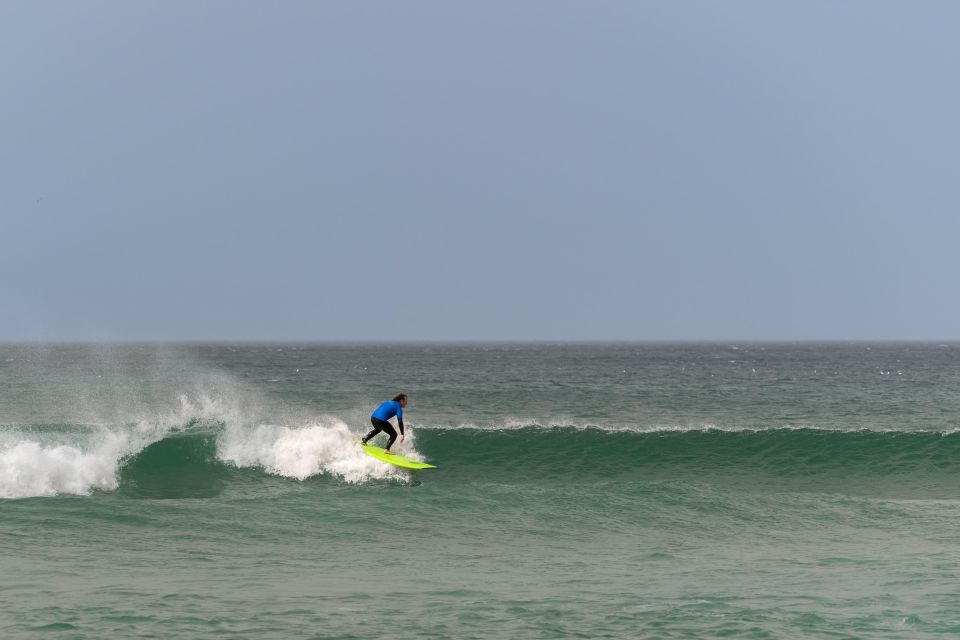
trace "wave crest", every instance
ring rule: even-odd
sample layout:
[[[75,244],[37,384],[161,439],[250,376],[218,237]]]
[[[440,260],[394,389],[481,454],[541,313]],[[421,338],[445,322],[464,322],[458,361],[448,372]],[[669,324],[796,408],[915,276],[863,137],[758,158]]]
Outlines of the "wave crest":
[[[125,438],[107,432],[95,449],[88,451],[70,444],[46,444],[33,439],[20,441],[0,451],[0,498],[19,498],[65,494],[86,495],[95,490],[112,490],[117,488],[117,474],[125,442]]]
[[[351,432],[346,424],[336,419],[329,419],[326,424],[311,424],[297,428],[275,425],[260,425],[251,429],[228,429],[221,438],[218,447],[218,458],[237,467],[259,467],[272,474],[303,480],[322,473],[330,473],[352,483],[373,479],[404,478],[404,473],[382,464],[364,453],[356,444],[357,435]]]

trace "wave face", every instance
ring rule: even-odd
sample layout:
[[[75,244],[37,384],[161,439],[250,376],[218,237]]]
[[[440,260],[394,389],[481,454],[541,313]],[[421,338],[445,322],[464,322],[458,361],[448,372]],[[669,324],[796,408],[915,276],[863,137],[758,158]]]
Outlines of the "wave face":
[[[806,429],[782,429],[763,431],[678,430],[645,432],[612,431],[596,428],[544,427],[532,426],[507,429],[445,428],[421,430],[400,449],[406,454],[439,463],[439,469],[428,472],[431,481],[439,484],[482,483],[524,483],[651,482],[674,479],[714,483],[738,488],[802,488],[810,490],[896,493],[904,495],[948,495],[960,488],[960,433],[841,431]],[[216,496],[231,483],[255,484],[273,477],[302,481],[318,477],[349,485],[387,480],[409,481],[417,475],[378,463],[356,447],[356,435],[343,422],[293,427],[263,425],[242,431],[222,425],[184,427],[128,455],[113,434],[102,434],[100,445],[90,450],[63,444],[45,446],[33,441],[20,442],[0,453],[4,473],[0,478],[0,495],[10,498],[120,490],[124,495],[160,498]]]
[[[672,345],[328,346],[225,345],[189,347],[0,347],[0,375],[17,382],[0,390],[0,498],[16,498],[120,491],[130,495],[212,495],[249,478],[328,479],[349,484],[388,481],[409,482],[418,477],[374,461],[357,450],[353,441],[369,429],[369,412],[381,400],[403,389],[411,394],[405,454],[428,458],[441,468],[427,476],[432,482],[485,481],[498,478],[527,483],[672,478],[699,478],[747,486],[767,483],[834,490],[840,488],[946,492],[954,487],[960,393],[960,350],[948,345]]]
[[[960,447],[960,433],[845,431],[805,429],[740,430],[671,430],[647,432],[611,431],[595,428],[545,428],[533,426],[515,429],[494,431],[475,429],[430,430],[419,437],[424,453],[446,462],[454,475],[459,468],[466,476],[503,476],[537,482],[541,478],[574,482],[607,479],[622,481],[670,478],[693,478],[717,482],[758,481],[766,479],[824,487],[853,481],[879,482],[917,489],[935,485],[948,490],[960,486]]]
[[[360,483],[377,480],[407,481],[410,475],[365,455],[356,444],[358,436],[339,421],[329,420],[325,423],[291,427],[266,424],[248,428],[215,423],[190,423],[179,428],[165,430],[162,435],[151,439],[134,439],[111,430],[73,429],[72,443],[64,443],[62,438],[40,439],[25,435],[19,439],[0,447],[0,498],[19,498],[64,495],[88,495],[100,491],[118,491],[129,496],[160,498],[207,497],[217,495],[232,482],[244,481],[243,471],[254,471],[254,477],[271,476],[301,481],[315,477],[328,477],[344,483]],[[418,453],[410,446],[404,452],[415,457]]]

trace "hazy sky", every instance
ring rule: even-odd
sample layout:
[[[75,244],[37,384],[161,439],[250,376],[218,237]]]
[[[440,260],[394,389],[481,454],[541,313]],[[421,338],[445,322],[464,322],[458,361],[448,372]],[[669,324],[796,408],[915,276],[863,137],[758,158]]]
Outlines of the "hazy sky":
[[[0,9],[0,340],[677,340],[960,339],[960,81],[960,4],[953,2],[678,2],[560,2],[236,1],[128,2],[5,0]]]

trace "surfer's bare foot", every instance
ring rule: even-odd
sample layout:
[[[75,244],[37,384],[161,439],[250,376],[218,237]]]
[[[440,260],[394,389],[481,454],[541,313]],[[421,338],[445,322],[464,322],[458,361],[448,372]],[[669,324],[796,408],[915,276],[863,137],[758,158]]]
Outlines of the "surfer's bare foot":
[[[384,454],[393,455],[391,451],[385,449],[383,452]]]

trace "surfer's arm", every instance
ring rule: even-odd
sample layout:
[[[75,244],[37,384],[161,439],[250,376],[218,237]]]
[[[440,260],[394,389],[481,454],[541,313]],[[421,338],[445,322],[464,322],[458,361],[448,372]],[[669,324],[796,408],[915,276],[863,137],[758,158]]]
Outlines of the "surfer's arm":
[[[398,416],[397,420],[399,429],[401,436],[405,435],[404,434],[404,423],[402,417]]]

